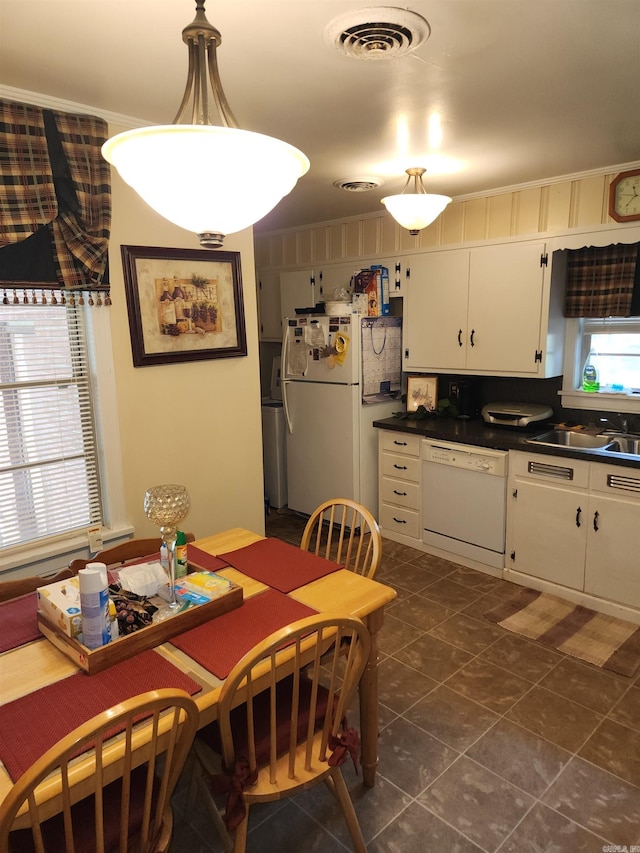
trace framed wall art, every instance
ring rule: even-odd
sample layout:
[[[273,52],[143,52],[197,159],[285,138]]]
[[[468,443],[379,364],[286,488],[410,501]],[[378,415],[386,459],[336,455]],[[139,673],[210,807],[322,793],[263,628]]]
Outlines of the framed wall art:
[[[435,411],[437,407],[437,376],[407,376],[407,411],[411,412],[417,410],[421,405],[428,411]]]
[[[247,350],[241,275],[240,254],[233,252],[128,246],[122,245],[121,249],[134,367],[247,355]]]

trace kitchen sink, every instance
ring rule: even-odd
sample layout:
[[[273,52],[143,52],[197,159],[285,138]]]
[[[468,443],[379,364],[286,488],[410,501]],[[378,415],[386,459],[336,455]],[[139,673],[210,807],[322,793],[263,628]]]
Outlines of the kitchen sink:
[[[620,452],[640,455],[640,435],[622,433],[624,434],[606,434],[606,436],[611,442],[612,447],[606,448],[614,452]]]
[[[530,443],[541,444],[558,447],[562,447],[582,449],[601,449],[613,443],[614,437],[602,434],[594,435],[572,431],[562,430],[553,430],[539,436],[526,440]]]
[[[598,450],[610,453],[622,453],[640,456],[640,435],[625,433],[603,433],[595,435],[575,431],[559,430],[553,430],[546,433],[527,439],[527,443],[536,444],[560,448],[563,447],[578,450]]]

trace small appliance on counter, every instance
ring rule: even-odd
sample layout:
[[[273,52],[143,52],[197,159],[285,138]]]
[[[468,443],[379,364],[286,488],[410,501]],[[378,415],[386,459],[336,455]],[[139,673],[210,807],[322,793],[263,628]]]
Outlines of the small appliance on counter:
[[[489,403],[482,407],[481,414],[487,424],[524,428],[552,417],[553,411],[549,406],[533,403]]]

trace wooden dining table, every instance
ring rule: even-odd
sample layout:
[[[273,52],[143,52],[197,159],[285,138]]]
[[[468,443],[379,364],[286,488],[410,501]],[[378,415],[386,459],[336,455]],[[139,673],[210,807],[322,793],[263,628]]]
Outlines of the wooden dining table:
[[[339,569],[288,592],[290,598],[319,612],[360,617],[368,627],[372,638],[371,651],[359,688],[361,759],[364,784],[370,787],[375,784],[377,759],[378,719],[378,652],[377,635],[383,624],[385,606],[397,596],[393,588],[344,569]],[[0,706],[31,694],[78,672],[80,668],[50,641],[44,637],[0,654]],[[168,640],[154,650],[199,683],[203,688],[194,695],[200,714],[200,728],[217,720],[217,703],[223,682]],[[265,538],[260,535],[241,528],[235,528],[194,541],[193,546],[210,555],[219,555],[241,549]],[[216,572],[242,587],[245,601],[267,591],[269,587],[228,565]],[[13,784],[8,772],[0,762],[0,803]]]

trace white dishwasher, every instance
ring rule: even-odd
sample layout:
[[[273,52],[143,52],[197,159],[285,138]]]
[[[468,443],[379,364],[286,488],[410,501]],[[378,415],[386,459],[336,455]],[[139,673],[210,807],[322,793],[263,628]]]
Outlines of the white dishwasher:
[[[508,467],[508,452],[434,440],[423,440],[421,452],[422,464],[422,511],[423,543],[466,557],[496,568],[504,568],[506,528],[506,494]]]

